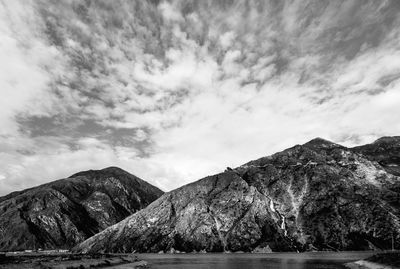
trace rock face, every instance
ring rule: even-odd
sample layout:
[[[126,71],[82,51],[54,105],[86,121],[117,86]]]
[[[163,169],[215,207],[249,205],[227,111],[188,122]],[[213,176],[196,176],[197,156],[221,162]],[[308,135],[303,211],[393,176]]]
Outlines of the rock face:
[[[23,191],[15,192],[0,198],[0,250],[5,251],[29,249],[38,249],[69,248],[110,226],[120,221],[135,212],[145,207],[163,194],[161,190],[119,168],[112,167],[101,170],[93,170],[77,173],[68,178],[56,181]]]
[[[370,155],[363,155],[365,148],[350,149],[319,138],[302,145],[298,145],[279,153],[250,162],[234,169],[228,168],[225,172],[202,179],[165,194],[146,208],[90,238],[76,247],[74,251],[89,252],[166,252],[172,249],[188,252],[197,251],[251,251],[256,252],[260,250],[285,251],[326,250],[361,250],[373,247],[389,249],[393,232],[398,247],[400,236],[400,179],[388,171]],[[379,151],[379,154],[385,155],[384,151]]]

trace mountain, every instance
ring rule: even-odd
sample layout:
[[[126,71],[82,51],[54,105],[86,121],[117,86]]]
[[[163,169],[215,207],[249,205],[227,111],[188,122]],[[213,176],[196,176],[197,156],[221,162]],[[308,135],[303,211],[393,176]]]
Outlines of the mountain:
[[[271,251],[342,250],[362,250],[374,248],[386,249],[390,247],[393,234],[398,249],[400,236],[400,179],[375,160],[388,160],[395,151],[387,153],[383,150],[366,150],[377,145],[353,149],[342,146],[317,137],[304,145],[298,145],[273,155],[249,162],[234,169],[228,168],[222,173],[210,176],[167,193],[142,210],[92,237],[75,247],[76,252],[111,252],[208,251],[247,251],[260,252]],[[389,138],[388,144],[394,144]]]
[[[383,137],[370,144],[353,148],[353,150],[358,152],[366,156],[371,160],[378,162],[387,172],[400,176],[400,136],[396,136],[392,137]]]
[[[15,192],[0,198],[0,246],[0,250],[5,251],[41,248],[45,249],[62,248],[69,248],[110,226],[120,221],[135,212],[145,207],[163,194],[161,190],[119,168],[112,167],[100,170],[91,170],[75,174],[68,178],[59,180],[26,190]]]

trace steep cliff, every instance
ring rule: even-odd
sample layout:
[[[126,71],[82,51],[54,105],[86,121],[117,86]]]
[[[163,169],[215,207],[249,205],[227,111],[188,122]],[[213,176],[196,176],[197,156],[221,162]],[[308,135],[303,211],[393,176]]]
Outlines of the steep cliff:
[[[0,198],[0,250],[4,251],[41,248],[45,249],[60,248],[69,248],[143,208],[162,195],[162,191],[157,188],[119,168],[111,167],[101,170],[93,170],[77,173],[68,178],[56,181],[23,191],[15,192]]]
[[[74,251],[89,252],[152,252],[177,250],[186,252],[197,251],[258,251],[268,249],[275,251],[300,251],[316,249],[323,250],[357,250],[375,248],[390,248],[392,233],[398,240],[400,236],[400,179],[393,174],[389,173],[377,162],[362,154],[360,150],[354,150],[317,138],[303,145],[298,145],[279,153],[250,162],[234,169],[228,168],[225,172],[202,179],[165,194],[144,209],[90,238],[76,247]]]

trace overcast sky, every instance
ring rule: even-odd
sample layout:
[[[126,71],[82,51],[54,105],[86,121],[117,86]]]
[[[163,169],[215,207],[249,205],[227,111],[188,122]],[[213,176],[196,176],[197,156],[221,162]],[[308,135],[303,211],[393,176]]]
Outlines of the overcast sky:
[[[0,195],[68,176],[82,170],[118,166],[144,179],[166,191],[214,173],[307,141],[315,137],[321,137],[349,146],[372,142],[380,136],[400,135],[400,1],[335,0],[293,1],[274,0],[244,1],[209,1],[187,0],[167,2],[161,1],[56,1],[0,0]]]

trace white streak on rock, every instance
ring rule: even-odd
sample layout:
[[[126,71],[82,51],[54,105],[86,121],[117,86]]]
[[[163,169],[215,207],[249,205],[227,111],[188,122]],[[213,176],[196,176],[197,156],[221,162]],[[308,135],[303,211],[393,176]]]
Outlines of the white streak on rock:
[[[276,210],[275,210],[273,201],[271,198],[270,203],[270,208],[272,212],[276,212]]]

